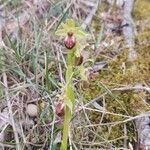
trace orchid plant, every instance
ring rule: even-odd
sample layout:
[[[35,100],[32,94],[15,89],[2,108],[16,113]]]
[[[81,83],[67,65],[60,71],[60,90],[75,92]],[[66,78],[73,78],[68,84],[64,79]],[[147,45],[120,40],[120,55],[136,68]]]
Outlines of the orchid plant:
[[[85,48],[86,44],[86,40],[87,34],[80,28],[82,27],[77,27],[73,19],[68,19],[67,18],[66,23],[61,23],[60,28],[56,31],[56,35],[63,37],[64,37],[64,44],[68,51],[67,52],[67,68],[65,77],[66,83],[66,85],[63,85],[63,94],[62,92],[64,99],[63,98],[64,111],[64,115],[63,132],[63,136],[61,144],[61,150],[66,150],[67,148],[68,134],[69,130],[69,126],[72,116],[75,106],[75,97],[73,81],[73,77],[75,73],[75,58],[81,56],[81,51]],[[82,65],[77,67],[79,68],[77,70],[81,73],[79,73],[84,80],[86,79],[84,68]]]

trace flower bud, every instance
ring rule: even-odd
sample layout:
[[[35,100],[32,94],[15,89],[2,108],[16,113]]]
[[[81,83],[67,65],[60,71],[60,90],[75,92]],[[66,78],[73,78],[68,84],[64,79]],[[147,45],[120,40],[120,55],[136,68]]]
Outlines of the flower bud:
[[[64,41],[64,43],[67,49],[71,49],[75,46],[76,42],[75,37],[74,37],[72,32],[69,32],[68,31],[67,36]]]

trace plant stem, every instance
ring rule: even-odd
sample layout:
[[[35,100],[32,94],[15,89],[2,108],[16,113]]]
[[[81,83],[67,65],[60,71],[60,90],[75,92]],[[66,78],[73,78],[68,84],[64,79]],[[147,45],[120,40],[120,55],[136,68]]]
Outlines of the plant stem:
[[[72,49],[72,50],[68,52],[67,59],[67,63],[66,80],[67,83],[66,88],[66,102],[64,118],[63,131],[63,137],[60,150],[67,150],[68,133],[69,131],[69,124],[72,117],[72,112],[74,108],[75,102],[75,97],[73,89],[73,85],[72,76],[74,72],[73,70],[74,60],[75,58],[74,53],[75,49]],[[71,104],[72,107],[71,108],[69,104]]]
[[[67,143],[68,139],[69,127],[69,123],[71,119],[71,112],[69,107],[67,106],[66,105],[65,112],[64,120],[63,129],[63,137],[60,150],[67,150]]]

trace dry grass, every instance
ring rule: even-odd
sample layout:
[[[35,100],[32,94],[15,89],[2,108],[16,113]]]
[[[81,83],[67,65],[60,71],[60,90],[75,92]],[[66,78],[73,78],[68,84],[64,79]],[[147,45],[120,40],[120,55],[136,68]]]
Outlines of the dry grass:
[[[0,149],[37,150],[37,149],[52,150],[56,150],[60,147],[63,118],[55,113],[55,108],[59,100],[58,96],[61,92],[61,88],[60,83],[65,83],[64,76],[66,67],[65,54],[65,49],[62,43],[62,40],[55,36],[55,32],[61,23],[67,18],[73,18],[78,24],[87,29],[91,36],[89,40],[89,45],[87,48],[90,54],[90,57],[95,61],[103,60],[108,64],[116,58],[122,49],[126,48],[123,42],[123,38],[113,33],[108,28],[106,35],[103,37],[103,25],[99,25],[101,18],[101,7],[105,7],[105,3],[97,3],[97,1],[86,0],[11,0],[1,0],[0,5],[0,89]],[[96,84],[92,90],[92,86],[86,85],[79,86],[77,78],[75,81],[76,90],[77,104],[73,119],[70,125],[69,142],[69,150],[79,150],[114,149],[131,149],[132,146],[128,147],[129,139],[127,134],[128,130],[127,124],[129,121],[133,125],[134,120],[141,117],[141,115],[131,116],[127,111],[124,105],[119,104],[122,110],[123,108],[123,113],[107,110],[107,98],[108,94],[115,102],[119,100],[113,96],[113,91],[132,90],[145,90],[149,92],[149,88],[132,86],[124,86],[125,89],[120,88],[120,85],[116,83],[110,91],[103,83],[99,88]],[[113,139],[110,136],[112,128],[120,124],[124,126],[120,128],[123,134]],[[33,116],[27,111],[28,104],[33,104],[37,106],[38,113],[31,112]],[[106,116],[109,115],[118,117],[117,121],[107,122]],[[94,90],[93,95],[90,93],[83,94],[85,88],[89,87],[90,91]],[[93,76],[91,76],[91,84],[97,79]],[[122,71],[126,70],[122,63]],[[87,99],[83,95],[91,95]],[[131,133],[135,134],[136,130]],[[111,22],[108,26],[113,24]],[[112,9],[111,7],[106,9]],[[100,11],[95,11],[100,9]]]

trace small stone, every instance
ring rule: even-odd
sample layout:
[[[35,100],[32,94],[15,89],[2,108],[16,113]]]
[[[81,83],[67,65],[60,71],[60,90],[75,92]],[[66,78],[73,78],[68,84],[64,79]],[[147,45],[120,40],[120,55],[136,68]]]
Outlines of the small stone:
[[[27,107],[27,114],[31,117],[37,117],[38,115],[38,111],[39,111],[37,106],[34,104],[28,104]]]

